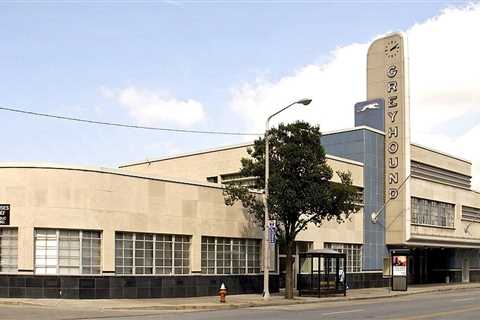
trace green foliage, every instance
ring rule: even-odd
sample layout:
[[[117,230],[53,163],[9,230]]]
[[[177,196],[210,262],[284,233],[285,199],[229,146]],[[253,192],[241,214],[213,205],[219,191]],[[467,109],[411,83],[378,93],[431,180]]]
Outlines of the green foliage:
[[[360,209],[357,204],[359,200],[356,188],[352,184],[351,173],[338,171],[335,180],[333,171],[327,163],[324,150],[320,143],[321,134],[318,126],[312,126],[304,121],[290,124],[280,124],[278,128],[274,128],[269,131],[270,160],[269,193],[268,201],[270,218],[277,220],[279,235],[287,245],[293,242],[299,232],[306,229],[310,223],[319,226],[325,221],[335,220],[339,223],[343,222]],[[263,227],[264,215],[263,195],[258,191],[250,190],[245,186],[231,184],[226,186],[224,193],[226,205],[233,205],[236,201],[240,201],[250,214],[257,220],[259,225]],[[248,150],[249,158],[242,158],[240,176],[245,177],[258,177],[257,186],[259,190],[264,190],[265,172],[265,140],[261,138],[254,142],[253,149]]]

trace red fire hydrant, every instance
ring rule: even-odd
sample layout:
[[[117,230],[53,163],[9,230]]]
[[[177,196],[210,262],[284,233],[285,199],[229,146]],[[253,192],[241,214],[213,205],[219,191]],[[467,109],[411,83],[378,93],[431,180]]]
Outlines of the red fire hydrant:
[[[218,292],[218,293],[220,297],[220,303],[225,303],[226,301],[227,290],[223,282],[222,284]]]

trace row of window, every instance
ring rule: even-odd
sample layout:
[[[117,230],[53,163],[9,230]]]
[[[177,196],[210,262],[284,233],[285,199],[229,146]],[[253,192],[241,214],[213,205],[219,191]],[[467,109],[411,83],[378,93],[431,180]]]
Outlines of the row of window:
[[[201,252],[201,269],[203,274],[233,274],[260,273],[260,253],[261,241],[254,239],[238,239],[228,238],[202,237]]]
[[[35,273],[40,274],[99,274],[101,270],[101,233],[97,231],[61,230],[43,229],[39,229],[35,231]]]
[[[362,260],[361,251],[362,247],[360,244],[338,243],[325,243],[324,247],[346,254],[347,265],[345,267],[343,259],[339,261],[339,269],[348,272],[346,273],[361,272],[362,268]],[[305,259],[300,259],[299,264],[299,273],[310,273],[312,269],[315,273],[320,269],[321,272],[326,272],[333,273],[336,269],[336,261],[333,259],[323,257],[317,260]],[[306,242],[305,243],[297,242],[297,252],[301,253],[301,248],[306,246],[303,244],[314,244]]]
[[[191,237],[184,235],[175,235],[116,232],[115,237],[115,274],[130,275],[147,275],[158,274],[165,275],[190,273]],[[35,274],[101,274],[101,231],[35,229]],[[212,237],[202,237],[201,244],[201,270],[203,274],[251,274],[260,273],[261,241],[256,239],[247,239]],[[0,228],[0,272],[17,272],[18,237],[16,228]],[[355,244],[333,243],[325,243],[325,247],[347,254],[347,272],[361,272],[361,245]],[[298,242],[299,252],[308,251],[312,244],[308,242]]]
[[[115,232],[115,273],[123,275],[190,274],[190,267],[191,237],[184,235],[153,234],[141,233]],[[35,229],[35,273],[48,275],[61,274],[101,274],[101,231]],[[209,274],[237,274],[260,273],[260,253],[261,241],[254,239],[241,239],[206,237],[202,237],[202,247],[201,253],[202,273]],[[18,233],[16,228],[0,228],[0,272],[7,273],[16,273],[18,268],[17,260],[18,252]]]
[[[467,220],[473,222],[480,222],[480,208],[471,207],[467,206],[462,206],[462,218],[463,220]]]
[[[428,225],[454,228],[455,205],[448,203],[412,197],[411,200],[411,220],[412,224]]]
[[[181,235],[148,234],[142,233],[129,233],[117,232],[115,236],[115,256],[116,274],[188,274],[190,271],[190,237]]]
[[[346,269],[342,260],[340,263],[340,268],[347,271],[348,273],[355,272],[361,272],[362,260],[361,251],[361,245],[357,244],[335,243],[325,243],[325,248],[332,249],[342,253],[346,253],[346,258],[347,264]],[[336,269],[332,265],[332,270]]]

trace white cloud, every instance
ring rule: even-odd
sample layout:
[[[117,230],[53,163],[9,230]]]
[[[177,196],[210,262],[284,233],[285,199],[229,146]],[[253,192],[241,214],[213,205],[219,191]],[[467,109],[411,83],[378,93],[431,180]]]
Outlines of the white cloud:
[[[131,87],[117,90],[113,90],[108,88],[102,87],[100,91],[102,95],[108,98],[116,100],[120,105],[127,109],[129,113],[139,124],[148,125],[160,124],[175,125],[179,125],[182,127],[189,127],[204,120],[205,116],[204,106],[199,102],[193,99],[183,100],[179,100],[164,93]]]
[[[324,65],[310,65],[296,71],[291,75],[274,82],[257,79],[254,84],[247,84],[232,90],[232,96],[231,107],[245,119],[249,125],[251,131],[260,132],[264,129],[264,122],[268,115],[289,103],[304,97],[313,98],[313,103],[306,107],[295,106],[295,110],[290,110],[280,115],[275,122],[286,121],[294,119],[306,119],[320,124],[323,130],[330,130],[352,126],[353,120],[352,106],[356,102],[365,99],[366,75],[365,63],[368,44],[353,44],[346,47],[340,48],[333,52],[331,61]]]
[[[411,125],[412,141],[472,160],[473,164],[474,187],[480,190],[480,148],[475,147],[480,134],[480,124],[462,128],[457,119],[480,112],[480,64],[478,60],[480,56],[480,42],[477,37],[480,26],[480,4],[472,4],[467,7],[446,9],[437,16],[421,23],[416,24],[407,31],[410,61]],[[369,43],[350,45],[336,49],[328,63],[321,65],[309,65],[291,73],[291,75],[274,81],[257,80],[251,84],[246,84],[232,90],[231,108],[245,119],[251,131],[263,130],[266,116],[288,103],[302,97],[311,97],[315,101],[308,107],[296,106],[294,110],[284,113],[277,121],[288,121],[302,119],[321,124],[322,131],[353,127],[353,103],[366,99],[366,53]],[[457,130],[448,130],[455,119]]]

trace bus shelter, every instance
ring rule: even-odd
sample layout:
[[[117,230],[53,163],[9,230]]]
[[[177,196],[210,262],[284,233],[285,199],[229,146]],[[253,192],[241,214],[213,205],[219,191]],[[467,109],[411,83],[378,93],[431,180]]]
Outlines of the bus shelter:
[[[297,276],[297,288],[300,296],[310,295],[319,297],[336,294],[342,294],[346,297],[346,290],[347,286],[346,281],[346,267],[347,265],[346,254],[330,249],[315,249],[299,255],[300,270]]]

